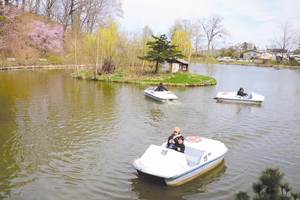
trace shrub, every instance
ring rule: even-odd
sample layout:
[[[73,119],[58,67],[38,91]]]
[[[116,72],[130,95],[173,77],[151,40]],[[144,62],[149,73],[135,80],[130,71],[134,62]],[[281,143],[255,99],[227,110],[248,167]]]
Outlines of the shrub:
[[[252,199],[267,200],[288,200],[292,198],[286,195],[291,191],[291,188],[288,183],[281,182],[284,176],[284,174],[280,172],[278,168],[270,167],[272,168],[266,168],[266,170],[262,172],[259,178],[258,177],[259,181],[258,183],[253,183],[252,188],[255,195]],[[235,195],[235,200],[242,200],[249,199],[249,197],[245,191],[240,192],[236,194]],[[291,194],[294,199],[295,200],[300,198],[300,194],[293,192],[291,192]]]
[[[63,61],[61,57],[59,56],[48,56],[47,59],[49,64],[58,65],[64,64],[63,63]]]
[[[295,66],[300,66],[300,63],[299,62],[295,60],[291,60],[290,63],[290,65]]]

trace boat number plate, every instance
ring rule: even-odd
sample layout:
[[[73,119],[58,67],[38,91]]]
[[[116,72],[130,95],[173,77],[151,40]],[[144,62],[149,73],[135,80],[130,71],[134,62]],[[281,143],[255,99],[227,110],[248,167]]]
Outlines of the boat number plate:
[[[162,150],[161,154],[164,155],[166,155],[168,151],[169,150]]]
[[[206,162],[208,160],[207,156],[208,155],[204,156],[204,162]]]

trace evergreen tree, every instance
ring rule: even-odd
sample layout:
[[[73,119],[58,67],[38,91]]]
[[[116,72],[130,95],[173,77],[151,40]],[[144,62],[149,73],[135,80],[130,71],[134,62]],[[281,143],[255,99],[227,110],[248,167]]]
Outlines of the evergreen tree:
[[[292,195],[293,200],[300,199],[300,193],[296,192],[291,192],[291,197]]]
[[[300,198],[300,194],[293,192],[291,192],[291,194],[292,198],[286,195],[291,191],[291,188],[288,183],[284,183],[280,181],[284,178],[284,174],[280,172],[278,168],[270,167],[272,168],[266,168],[266,170],[262,172],[261,176],[259,178],[259,182],[257,183],[253,183],[252,187],[253,191],[255,194],[253,198],[255,200],[290,200],[292,199],[296,200]],[[241,190],[239,193],[235,194],[235,200],[245,200],[249,199],[249,197],[245,191],[241,192]]]
[[[250,45],[246,42],[245,41],[242,45],[243,50],[246,51],[248,50],[249,46]]]
[[[239,193],[235,194],[235,200],[250,200],[250,198],[248,194],[247,195],[247,190],[246,192],[244,191],[239,191]]]
[[[144,60],[151,62],[155,62],[156,63],[155,68],[155,73],[159,72],[158,71],[158,64],[162,64],[166,62],[166,61],[171,63],[176,61],[176,58],[181,58],[185,56],[183,55],[182,55],[180,51],[176,50],[176,46],[170,44],[171,42],[167,40],[167,38],[165,34],[164,34],[159,37],[158,37],[152,35],[152,37],[156,40],[147,42],[147,45],[153,50],[148,51],[148,55],[146,56],[140,57],[138,56],[139,59]]]

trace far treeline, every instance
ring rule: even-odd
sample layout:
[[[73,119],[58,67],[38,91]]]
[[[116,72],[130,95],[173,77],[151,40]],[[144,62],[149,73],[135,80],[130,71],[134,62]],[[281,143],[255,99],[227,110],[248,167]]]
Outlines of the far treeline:
[[[119,68],[123,69],[156,71],[156,64],[152,65],[149,59],[140,59],[146,57],[151,49],[148,43],[155,41],[154,33],[149,26],[135,30],[123,30],[117,20],[123,16],[122,5],[119,0],[23,0],[5,0],[0,2],[0,66],[50,64],[71,64],[92,66],[101,71],[109,66],[110,73]],[[194,21],[182,19],[176,19],[166,35],[170,41],[188,62],[191,62],[200,57],[205,57],[201,60],[209,61],[220,55],[235,57],[240,57],[244,51],[256,48],[253,44],[246,42],[230,46],[226,41],[230,35],[223,23],[223,17],[214,14]],[[282,22],[279,27],[283,34],[273,39],[274,46],[289,51],[299,44],[299,38],[290,22]],[[300,54],[300,45],[296,52]],[[14,58],[9,60],[6,58]]]

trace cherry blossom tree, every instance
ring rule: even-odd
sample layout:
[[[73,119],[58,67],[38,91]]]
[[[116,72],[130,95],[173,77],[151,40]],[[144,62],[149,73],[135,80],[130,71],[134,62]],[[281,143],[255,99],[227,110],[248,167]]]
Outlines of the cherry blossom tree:
[[[57,53],[61,52],[61,46],[63,29],[62,26],[56,25],[58,26],[51,26],[51,24],[46,24],[40,21],[35,21],[35,22],[31,24],[35,29],[30,33],[27,35],[30,37],[31,41],[31,45],[37,48],[45,54],[50,51]]]
[[[0,7],[0,51],[7,51],[8,49],[6,43],[5,45],[5,41],[11,40],[13,36],[12,32],[11,28],[12,30],[11,24],[20,13],[15,9],[13,8],[15,7],[2,5]]]

